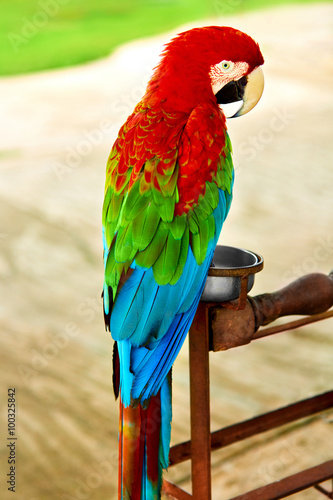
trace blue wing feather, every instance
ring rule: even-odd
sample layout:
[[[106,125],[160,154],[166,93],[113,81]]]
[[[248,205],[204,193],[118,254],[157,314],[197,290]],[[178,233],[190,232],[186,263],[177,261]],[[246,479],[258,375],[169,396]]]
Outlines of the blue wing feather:
[[[160,454],[161,460],[161,464],[163,468],[167,468],[169,464],[169,449],[170,445],[171,425],[172,416],[171,393],[171,377],[166,377],[161,387],[161,393],[160,397],[161,403],[161,414],[164,418],[161,419],[161,433],[160,448],[162,452]]]
[[[113,338],[118,341],[118,346],[121,370],[120,379],[120,385],[123,403],[127,406],[134,400],[140,401],[143,405],[153,395],[157,394],[172,366],[184,341],[193,319],[204,287],[208,271],[223,222],[227,214],[231,199],[226,198],[226,192],[219,189],[220,203],[213,213],[216,226],[215,236],[209,243],[205,260],[200,267],[196,262],[190,247],[183,273],[176,284],[160,286],[155,281],[152,269],[144,269],[134,264],[134,271],[121,289],[113,308],[111,318],[111,330]]]

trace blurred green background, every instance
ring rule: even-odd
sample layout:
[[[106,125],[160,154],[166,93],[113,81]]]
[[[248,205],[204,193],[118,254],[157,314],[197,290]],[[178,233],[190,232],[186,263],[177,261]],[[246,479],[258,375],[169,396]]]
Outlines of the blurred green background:
[[[285,0],[221,0],[210,1],[190,0],[98,0],[91,1],[71,0],[1,0],[0,5],[0,75],[7,75],[24,73],[79,64],[107,55],[117,46],[130,40],[163,32],[187,22],[223,14],[235,14],[249,10],[283,4],[309,3],[310,0],[300,0],[292,2]]]

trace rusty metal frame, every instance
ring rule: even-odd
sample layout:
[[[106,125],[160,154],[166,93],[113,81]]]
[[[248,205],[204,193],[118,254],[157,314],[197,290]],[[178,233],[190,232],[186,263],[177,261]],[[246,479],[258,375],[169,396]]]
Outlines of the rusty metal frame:
[[[192,495],[188,493],[174,484],[169,482],[164,479],[163,482],[163,492],[172,497],[178,500],[188,500],[193,499]]]
[[[191,327],[189,334],[190,366],[191,420],[191,440],[174,446],[170,449],[170,467],[191,458],[192,474],[192,495],[173,484],[164,480],[163,485],[163,491],[174,498],[180,500],[211,500],[211,451],[221,448],[246,438],[328,409],[333,407],[333,390],[233,425],[212,433],[210,431],[209,364],[209,308],[213,305],[208,303],[200,303],[197,312],[195,320]],[[333,477],[333,460],[325,463],[285,478],[276,483],[272,483],[234,498],[231,500],[276,500],[293,494],[311,487],[316,487],[317,491],[329,498],[333,498],[333,484],[331,493],[319,484]],[[260,338],[328,318],[333,316],[333,310],[327,312],[308,317],[271,328],[263,328],[258,330],[252,339]],[[242,306],[244,301],[238,300],[238,306]],[[247,286],[248,276],[244,276]]]
[[[196,314],[197,320],[192,325],[189,332],[189,353],[190,375],[190,397],[191,419],[191,453],[192,481],[193,497],[200,499],[211,500],[211,443],[210,420],[210,395],[209,372],[209,346],[208,313],[209,309],[204,303],[200,303]],[[203,332],[202,325],[205,325]]]
[[[303,318],[267,328],[261,328],[256,332],[255,332],[253,336],[253,340],[263,338],[274,334],[299,328],[306,325],[333,317],[333,310],[332,310]]]
[[[281,480],[232,498],[231,500],[278,500],[286,497],[314,486],[316,486],[325,481],[332,478],[333,472],[333,459],[317,466],[287,477]]]
[[[314,485],[314,489],[315,489],[327,497],[331,499],[333,499],[333,478],[332,480],[332,491],[330,492],[323,487],[319,484]]]
[[[211,433],[211,451],[217,450],[253,436],[276,428],[286,424],[294,422],[300,419],[308,417],[331,408],[333,408],[333,390],[324,393],[281,408],[232,425]],[[191,441],[187,441],[173,446],[170,450],[169,459],[170,467],[192,458]]]

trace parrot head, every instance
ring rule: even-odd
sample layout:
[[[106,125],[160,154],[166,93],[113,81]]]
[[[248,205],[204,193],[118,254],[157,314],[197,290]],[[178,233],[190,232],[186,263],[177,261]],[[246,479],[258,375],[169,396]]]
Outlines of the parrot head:
[[[202,102],[208,99],[213,99],[220,105],[236,102],[240,103],[239,110],[232,116],[240,116],[251,110],[258,102],[263,92],[264,80],[261,66],[264,62],[259,46],[249,35],[230,27],[211,26],[192,29],[179,34],[167,44],[163,52],[161,61],[157,67],[151,81],[151,88],[155,87],[164,103],[175,109],[189,111]]]

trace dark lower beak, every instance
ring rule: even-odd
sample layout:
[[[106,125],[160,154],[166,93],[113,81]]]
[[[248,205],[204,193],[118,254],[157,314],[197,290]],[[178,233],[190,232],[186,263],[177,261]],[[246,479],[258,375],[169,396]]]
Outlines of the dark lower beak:
[[[241,80],[235,81],[231,81],[216,93],[215,96],[218,104],[226,104],[235,102],[242,101],[244,97],[245,89],[247,82],[247,77],[245,76],[240,79]]]
[[[221,105],[242,101],[242,104],[238,111],[229,118],[243,115],[250,111],[258,102],[262,94],[264,87],[264,77],[261,67],[257,67],[252,72],[238,80],[230,82],[219,90],[215,95],[218,104]]]

